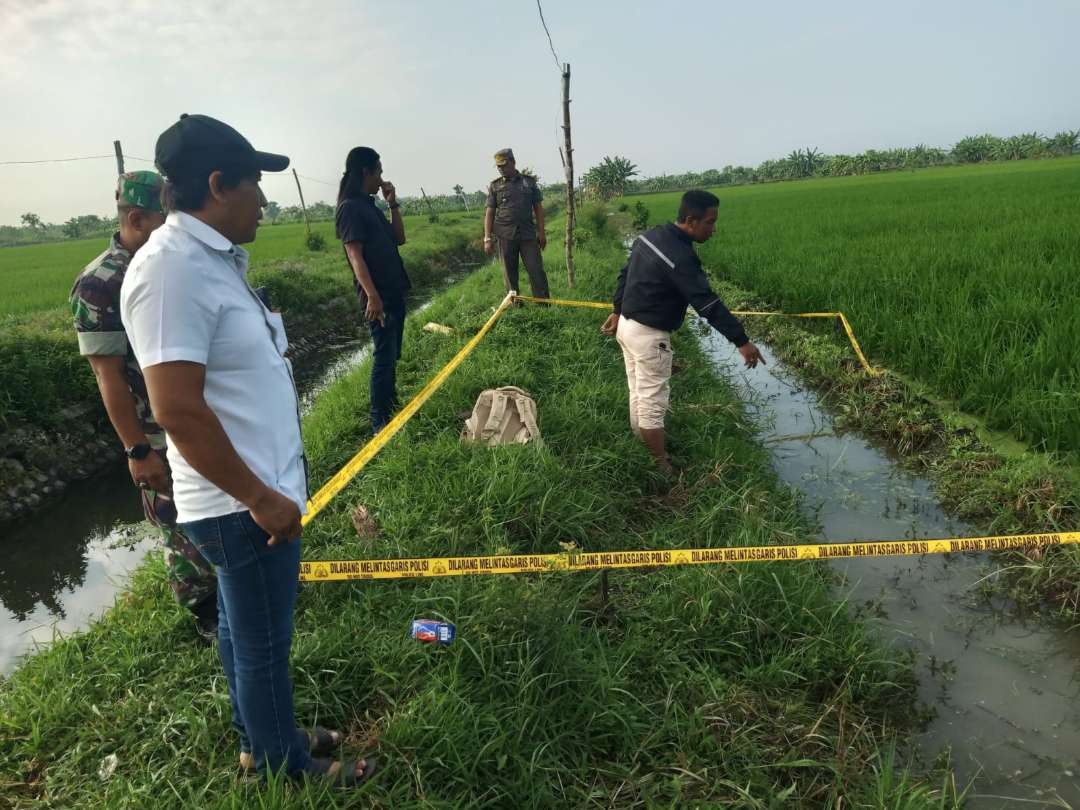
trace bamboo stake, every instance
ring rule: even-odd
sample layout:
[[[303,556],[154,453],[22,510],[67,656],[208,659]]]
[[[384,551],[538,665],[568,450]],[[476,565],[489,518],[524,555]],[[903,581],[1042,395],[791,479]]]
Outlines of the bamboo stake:
[[[437,217],[437,215],[433,208],[433,207],[422,186],[420,188],[422,196],[428,210],[430,217]]]
[[[574,288],[573,235],[576,217],[574,190],[574,181],[570,117],[570,64],[565,62],[563,69],[562,78],[564,148],[560,153],[563,158],[566,181],[566,188],[567,214],[565,243],[568,287]]]
[[[292,171],[297,186],[307,233],[307,237],[310,241],[311,233],[310,224],[307,213],[300,181],[294,167]]]

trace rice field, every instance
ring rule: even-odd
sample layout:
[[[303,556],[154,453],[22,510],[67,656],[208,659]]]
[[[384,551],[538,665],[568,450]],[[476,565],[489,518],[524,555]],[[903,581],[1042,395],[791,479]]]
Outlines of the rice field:
[[[756,291],[772,305],[787,310],[844,310],[873,362],[914,376],[957,405],[1038,448],[1075,454],[1080,446],[1080,157],[719,189],[720,219],[717,235],[698,250],[709,271]],[[653,223],[673,218],[680,194],[642,196]]]
[[[67,297],[74,279],[83,268],[107,247],[107,241],[97,238],[4,248],[0,248],[0,321],[9,316],[24,316],[67,305]],[[277,225],[262,225],[257,240],[249,246],[254,266],[271,260],[292,258],[309,253],[304,242],[305,229],[303,224],[292,223]],[[313,223],[312,230],[324,236],[328,250],[340,252],[334,236],[334,223],[326,221]],[[406,217],[406,227],[411,233],[423,222],[422,230],[428,230],[427,217]],[[442,214],[439,223],[453,223],[466,218],[466,214]],[[481,225],[476,221],[477,234],[481,234]]]

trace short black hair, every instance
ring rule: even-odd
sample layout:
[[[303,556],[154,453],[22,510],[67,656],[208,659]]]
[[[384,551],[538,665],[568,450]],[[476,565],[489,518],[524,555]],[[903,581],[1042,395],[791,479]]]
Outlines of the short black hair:
[[[694,189],[684,193],[680,202],[677,218],[677,223],[683,223],[690,217],[698,219],[704,218],[709,208],[717,208],[719,204],[719,198],[706,190]]]
[[[243,180],[257,177],[259,172],[248,167],[217,167],[217,168],[201,170],[179,178],[166,178],[162,192],[162,203],[166,211],[194,212],[203,208],[210,194],[208,178],[215,171],[222,171],[222,188],[231,189],[237,187]]]

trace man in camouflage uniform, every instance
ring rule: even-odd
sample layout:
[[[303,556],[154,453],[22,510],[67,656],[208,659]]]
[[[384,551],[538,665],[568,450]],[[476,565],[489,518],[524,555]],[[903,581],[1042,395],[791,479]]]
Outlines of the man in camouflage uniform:
[[[125,450],[133,482],[140,487],[146,519],[162,531],[169,582],[178,602],[193,612],[200,635],[211,640],[216,633],[217,616],[216,579],[213,569],[176,527],[176,510],[171,495],[171,479],[166,454],[166,435],[151,414],[144,379],[121,322],[120,303],[121,285],[130,260],[165,219],[160,199],[162,178],[153,171],[135,171],[120,176],[116,196],[120,231],[112,237],[109,248],[95,259],[80,273],[69,296],[81,354],[90,361],[108,416]]]
[[[497,236],[504,267],[504,279],[508,290],[519,291],[519,256],[524,261],[533,297],[549,298],[548,280],[543,267],[542,250],[547,247],[542,196],[536,178],[518,171],[512,149],[506,148],[495,153],[495,162],[501,176],[489,185],[485,214],[484,249],[490,255],[494,251],[493,237]]]

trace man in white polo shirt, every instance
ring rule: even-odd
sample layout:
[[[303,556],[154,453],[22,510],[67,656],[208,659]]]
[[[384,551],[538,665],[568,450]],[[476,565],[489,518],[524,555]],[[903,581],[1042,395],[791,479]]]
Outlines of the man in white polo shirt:
[[[296,728],[288,666],[299,571],[301,515],[307,500],[307,480],[298,404],[281,316],[266,307],[245,280],[249,254],[238,245],[254,241],[265,198],[258,184],[263,171],[285,170],[288,157],[256,151],[236,130],[213,118],[187,114],[158,138],[155,162],[166,179],[164,196],[169,215],[129,266],[121,292],[122,319],[145,376],[152,408],[175,450],[173,489],[179,524],[200,552],[215,566],[218,578],[220,655],[227,679],[243,763],[264,773],[283,770],[290,776],[325,775],[350,786],[370,775],[375,762],[340,763],[311,755],[339,747],[342,735],[317,728],[310,733]]]

